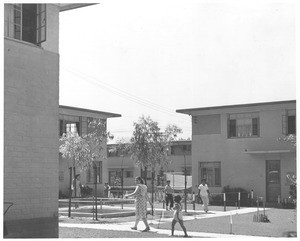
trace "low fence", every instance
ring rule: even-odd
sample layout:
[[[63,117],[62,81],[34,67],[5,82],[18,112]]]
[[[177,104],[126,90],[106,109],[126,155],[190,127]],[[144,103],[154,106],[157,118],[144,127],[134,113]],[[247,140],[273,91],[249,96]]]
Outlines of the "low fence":
[[[224,206],[224,211],[226,211],[226,206],[244,207],[254,206],[256,201],[253,197],[253,192],[228,192],[226,193],[211,193],[209,197],[209,201],[210,205],[219,206]],[[198,204],[202,204],[202,201],[200,197],[194,193],[193,192],[192,194],[190,190],[187,190],[186,195],[186,201],[187,203]],[[165,195],[163,191],[164,190],[160,190],[155,193],[155,201],[161,202],[163,203],[163,207],[164,209],[165,199]],[[186,202],[185,201],[185,195],[184,190],[179,190],[181,191],[174,192],[174,195],[178,194],[182,196],[182,203]]]

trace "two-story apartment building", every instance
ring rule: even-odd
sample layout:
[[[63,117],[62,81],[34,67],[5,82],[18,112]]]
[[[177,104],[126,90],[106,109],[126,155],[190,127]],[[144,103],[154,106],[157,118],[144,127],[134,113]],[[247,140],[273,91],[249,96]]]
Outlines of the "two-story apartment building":
[[[166,179],[170,179],[171,185],[183,187],[184,185],[184,175],[185,169],[187,177],[191,176],[191,141],[173,141],[170,146],[169,151],[169,163],[166,169],[161,173],[156,173],[154,184],[158,186],[166,185]],[[124,154],[120,155],[120,153],[112,152],[109,150],[114,149],[115,144],[109,144],[107,147],[108,153],[107,151],[108,160],[107,164],[108,178],[106,181],[111,186],[119,185],[122,178],[122,170],[123,172],[123,186],[135,186],[134,177],[141,175],[141,169],[134,162],[134,160],[130,159],[130,154]],[[147,175],[147,185],[150,191],[151,187],[151,183],[152,175],[151,170],[148,170]]]
[[[58,137],[59,97],[59,12],[91,4],[4,4],[4,150],[4,188],[3,193],[4,209],[8,208],[9,202],[14,204],[5,215],[4,219],[8,232],[7,237],[27,238],[40,237],[58,238],[58,148],[59,142]]]
[[[185,109],[175,111],[192,116],[192,167],[193,187],[199,184],[202,178],[206,178],[211,191],[217,193],[221,192],[224,186],[237,187],[243,188],[249,191],[253,190],[255,196],[264,197],[267,202],[274,203],[289,196],[289,183],[286,177],[287,174],[296,174],[296,154],[295,149],[290,143],[278,141],[278,138],[283,137],[289,134],[296,134],[296,100],[286,101],[247,104],[201,108]]]
[[[97,193],[103,193],[103,181],[108,179],[106,169],[107,171],[107,162],[106,155],[107,151],[106,146],[106,141],[103,141],[103,147],[102,156],[95,160],[95,164],[96,168],[90,168],[86,170],[81,170],[74,165],[74,160],[71,160],[64,158],[60,155],[59,162],[59,192],[65,196],[69,196],[70,178],[70,168],[72,172],[71,180],[74,178],[74,167],[75,169],[75,173],[81,176],[80,180],[82,185],[88,186],[94,189],[95,179],[97,182]],[[59,136],[61,137],[64,133],[71,132],[75,132],[82,136],[88,134],[88,123],[95,119],[100,119],[103,123],[106,128],[107,118],[120,117],[121,115],[117,114],[93,110],[74,107],[60,105],[59,110]]]

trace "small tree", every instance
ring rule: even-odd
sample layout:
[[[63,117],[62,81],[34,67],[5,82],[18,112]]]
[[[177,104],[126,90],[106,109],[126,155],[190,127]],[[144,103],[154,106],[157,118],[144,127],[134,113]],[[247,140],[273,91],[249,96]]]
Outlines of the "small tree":
[[[158,168],[162,168],[166,167],[169,162],[168,155],[168,148],[171,142],[176,139],[177,135],[183,131],[175,125],[168,125],[163,133],[158,126],[158,122],[153,121],[150,117],[146,117],[142,116],[139,121],[134,123],[134,130],[133,135],[130,141],[131,145],[130,152],[131,150],[131,158],[136,161],[134,162],[139,166],[146,172],[149,167],[153,172]],[[142,177],[146,180],[145,176]]]
[[[147,178],[147,169],[150,168],[152,173],[151,181],[152,191],[152,202],[153,204],[154,182],[155,176],[155,172],[160,170],[166,167],[169,162],[168,155],[168,148],[170,144],[177,136],[177,134],[182,132],[181,129],[174,125],[168,125],[163,133],[158,126],[158,122],[153,121],[150,117],[146,117],[142,116],[139,121],[134,123],[134,130],[133,135],[131,139],[131,158],[135,161],[137,165],[141,167],[141,173],[144,168],[144,175],[141,175],[146,182]],[[153,215],[153,208],[152,213]]]
[[[296,175],[294,174],[287,174],[286,176],[290,183],[290,190],[289,195],[290,193],[290,198],[291,198],[296,208],[297,200],[297,184]],[[278,139],[279,141],[283,141],[289,143],[296,149],[297,144],[296,135],[292,135],[292,134],[285,137],[279,138]]]
[[[75,159],[75,166],[82,170],[86,170],[94,164],[95,159],[100,157],[105,158],[105,157],[101,152],[103,149],[103,143],[106,143],[107,138],[112,138],[109,132],[106,132],[106,125],[104,121],[100,119],[94,119],[93,121],[89,122],[88,127],[88,134],[82,135],[84,136],[79,136],[77,132],[75,133],[70,132],[64,133],[60,140],[62,143],[59,148],[60,152],[64,158]]]
[[[99,119],[95,119],[88,123],[88,134],[82,135],[84,136],[79,136],[77,132],[73,133],[72,132],[64,133],[60,139],[62,143],[59,148],[60,152],[64,158],[68,158],[73,161],[74,177],[76,173],[74,168],[77,167],[82,171],[87,169],[90,167],[96,167],[95,161],[100,157],[106,158],[104,157],[101,152],[103,149],[103,143],[106,142],[107,138],[112,138],[111,134],[106,131],[106,124],[104,120]],[[72,195],[71,186],[72,175],[70,172],[70,181],[69,204],[69,216],[70,218],[71,202],[71,193]],[[95,179],[95,193],[96,191],[96,181]],[[75,191],[76,194],[76,188]]]

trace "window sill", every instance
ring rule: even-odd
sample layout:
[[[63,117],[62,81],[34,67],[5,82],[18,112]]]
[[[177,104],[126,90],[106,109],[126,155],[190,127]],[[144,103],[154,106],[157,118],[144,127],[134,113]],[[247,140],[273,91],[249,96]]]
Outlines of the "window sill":
[[[4,38],[8,40],[13,41],[18,43],[27,45],[33,47],[40,48],[38,49],[43,49],[42,47],[32,43],[21,40],[20,40],[13,38],[5,36]]]
[[[256,138],[260,138],[260,136],[250,136],[248,137],[227,137],[227,139],[247,139]]]

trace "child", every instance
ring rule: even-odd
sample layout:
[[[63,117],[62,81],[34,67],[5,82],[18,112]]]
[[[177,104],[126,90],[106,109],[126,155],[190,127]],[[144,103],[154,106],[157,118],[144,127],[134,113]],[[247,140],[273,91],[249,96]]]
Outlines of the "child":
[[[186,229],[183,223],[183,220],[181,210],[182,210],[181,207],[180,200],[181,202],[181,197],[182,196],[178,195],[174,197],[175,204],[173,208],[174,212],[173,214],[172,227],[172,231],[171,236],[174,236],[174,229],[176,222],[180,222],[179,223],[185,234],[184,237],[188,237]]]

